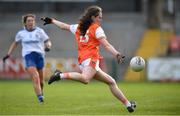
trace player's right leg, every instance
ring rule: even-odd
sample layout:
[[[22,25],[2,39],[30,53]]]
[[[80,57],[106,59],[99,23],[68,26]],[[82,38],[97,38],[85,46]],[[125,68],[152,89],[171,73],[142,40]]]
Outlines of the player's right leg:
[[[96,73],[95,78],[96,79],[105,83],[108,84],[111,91],[114,96],[119,100],[126,106],[128,111],[131,112],[133,112],[135,107],[136,107],[136,106],[135,102],[130,102],[125,96],[122,91],[118,88],[117,84],[113,78],[109,75],[101,70],[100,70]]]

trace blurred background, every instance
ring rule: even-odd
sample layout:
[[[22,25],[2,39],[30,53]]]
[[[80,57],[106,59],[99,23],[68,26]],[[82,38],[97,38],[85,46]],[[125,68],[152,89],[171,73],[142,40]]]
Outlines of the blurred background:
[[[82,13],[83,13],[84,9],[91,5],[99,5],[103,10],[103,21],[102,26],[109,41],[112,45],[126,56],[126,61],[124,64],[118,65],[116,61],[111,54],[107,53],[105,49],[101,48],[101,54],[103,57],[101,63],[101,68],[113,76],[116,80],[135,81],[180,81],[180,58],[179,60],[180,52],[180,6],[180,0],[0,0],[0,59],[7,54],[10,45],[14,40],[16,33],[23,28],[21,20],[23,14],[31,13],[36,14],[36,25],[44,29],[51,39],[53,45],[51,51],[46,54],[46,78],[57,68],[63,71],[78,71],[77,60],[77,48],[73,34],[61,30],[53,25],[43,26],[43,22],[39,20],[41,16],[49,16],[70,24],[75,24]],[[0,61],[0,79],[30,79],[23,68],[23,64],[21,56],[21,47],[20,47],[14,51],[10,59],[7,61],[5,67],[3,64],[1,59]],[[146,61],[146,68],[140,72],[133,72],[129,67],[130,59],[134,56],[142,56]]]

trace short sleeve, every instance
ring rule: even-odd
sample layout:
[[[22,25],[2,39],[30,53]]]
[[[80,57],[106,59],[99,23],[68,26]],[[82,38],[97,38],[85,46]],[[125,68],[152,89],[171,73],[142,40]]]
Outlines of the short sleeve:
[[[100,27],[99,26],[96,30],[95,34],[96,38],[105,37],[106,37],[106,36],[103,29]]]
[[[39,33],[41,38],[45,41],[48,39],[49,39],[49,37],[42,28],[40,32],[42,33]]]
[[[15,42],[20,42],[22,39],[21,33],[19,32],[18,32],[15,37]]]
[[[70,25],[70,30],[74,35],[77,29],[78,25],[78,24],[74,24]]]

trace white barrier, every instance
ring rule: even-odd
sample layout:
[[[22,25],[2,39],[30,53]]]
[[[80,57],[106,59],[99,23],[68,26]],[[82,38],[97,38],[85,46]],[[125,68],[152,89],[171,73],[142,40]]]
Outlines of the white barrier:
[[[152,81],[169,80],[175,81],[180,80],[180,58],[151,58],[148,60],[147,69],[147,76],[148,80]]]

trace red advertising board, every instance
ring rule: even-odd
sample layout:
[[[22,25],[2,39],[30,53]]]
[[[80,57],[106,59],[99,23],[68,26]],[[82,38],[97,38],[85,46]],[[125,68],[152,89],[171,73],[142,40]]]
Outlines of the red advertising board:
[[[10,58],[11,59],[7,59],[5,63],[2,62],[2,60],[0,60],[0,78],[11,79],[29,79],[29,76],[24,68],[23,60],[22,59],[18,59]],[[45,78],[49,78],[49,77],[54,71],[54,70],[58,69],[64,72],[69,71],[79,71],[78,64],[77,65],[77,60],[74,58],[67,58],[69,59],[61,58],[46,58],[46,62],[44,70],[45,74]]]

